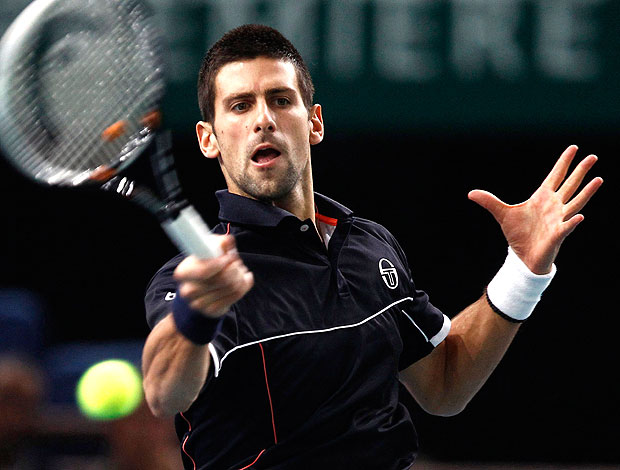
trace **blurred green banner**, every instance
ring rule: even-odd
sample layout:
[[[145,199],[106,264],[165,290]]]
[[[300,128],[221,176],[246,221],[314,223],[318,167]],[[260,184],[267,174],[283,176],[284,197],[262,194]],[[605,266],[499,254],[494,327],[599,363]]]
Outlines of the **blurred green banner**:
[[[611,0],[199,0],[149,0],[168,42],[169,90],[166,113],[168,124],[178,131],[193,132],[193,124],[199,117],[195,95],[196,75],[204,52],[224,32],[242,23],[263,23],[276,27],[296,45],[310,66],[317,90],[316,101],[323,105],[328,130],[366,132],[417,129],[481,131],[513,129],[517,131],[556,130],[610,130],[620,124],[620,81],[619,45],[620,2]],[[3,0],[1,27],[5,27],[26,3],[22,0]]]

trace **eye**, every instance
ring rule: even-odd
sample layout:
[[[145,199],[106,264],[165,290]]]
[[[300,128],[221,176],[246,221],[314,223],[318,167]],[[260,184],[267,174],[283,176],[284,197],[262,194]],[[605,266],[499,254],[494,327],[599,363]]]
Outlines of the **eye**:
[[[287,98],[283,97],[279,97],[275,99],[275,101],[276,105],[281,106],[285,106],[289,104],[290,104],[290,100]]]
[[[248,109],[248,103],[244,102],[240,102],[232,106],[232,110],[235,111],[239,112],[244,111],[247,109]]]

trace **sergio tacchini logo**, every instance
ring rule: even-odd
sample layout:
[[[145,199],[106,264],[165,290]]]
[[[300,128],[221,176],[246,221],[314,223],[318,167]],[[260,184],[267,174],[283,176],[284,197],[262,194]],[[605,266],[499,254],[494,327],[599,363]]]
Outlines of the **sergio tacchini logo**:
[[[393,263],[389,260],[385,258],[379,259],[379,269],[381,276],[387,287],[391,289],[395,289],[398,285],[398,274],[396,269]]]

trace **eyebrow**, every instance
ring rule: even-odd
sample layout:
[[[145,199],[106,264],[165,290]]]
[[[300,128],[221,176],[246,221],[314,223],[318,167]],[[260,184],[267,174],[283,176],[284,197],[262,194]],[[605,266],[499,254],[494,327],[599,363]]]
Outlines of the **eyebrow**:
[[[271,96],[284,93],[295,93],[297,92],[293,89],[288,87],[275,87],[277,88],[268,89],[266,94],[268,95],[266,96]]]
[[[250,92],[243,92],[237,93],[225,97],[223,101],[225,106],[229,105],[233,102],[239,100],[245,100],[253,98],[255,94]],[[275,87],[267,90],[265,95],[268,97],[284,93],[296,93],[295,90],[289,87]]]

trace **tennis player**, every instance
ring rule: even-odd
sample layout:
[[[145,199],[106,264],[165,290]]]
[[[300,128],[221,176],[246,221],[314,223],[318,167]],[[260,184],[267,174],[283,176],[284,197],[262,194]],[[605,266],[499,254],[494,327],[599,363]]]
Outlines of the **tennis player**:
[[[578,213],[603,182],[597,177],[577,191],[597,157],[587,156],[567,175],[578,148],[569,146],[539,189],[525,203],[510,207],[485,191],[473,190],[468,197],[489,211],[499,223],[509,246],[506,260],[481,297],[451,320],[431,304],[426,293],[416,288],[403,250],[385,227],[359,217],[343,205],[313,191],[311,147],[323,141],[324,125],[321,106],[313,103],[313,84],[303,59],[291,43],[278,32],[265,26],[247,25],[228,32],[207,52],[199,76],[199,101],[203,117],[196,127],[201,153],[219,161],[228,189],[218,193],[221,223],[213,230],[221,235],[222,256],[212,259],[177,256],[164,265],[152,279],[146,295],[147,319],[151,329],[143,354],[144,388],[149,405],[156,416],[174,414],[186,469],[408,469],[417,455],[417,437],[411,418],[398,396],[399,380],[428,413],[447,416],[459,413],[483,385],[504,354],[523,321],[528,318],[556,271],[554,260],[563,241],[584,218]]]

